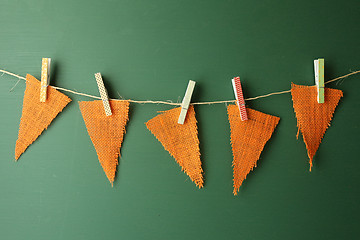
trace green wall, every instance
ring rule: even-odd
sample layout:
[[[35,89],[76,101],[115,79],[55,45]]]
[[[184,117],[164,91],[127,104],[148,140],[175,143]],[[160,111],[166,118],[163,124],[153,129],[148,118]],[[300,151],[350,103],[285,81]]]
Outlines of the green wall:
[[[163,105],[130,105],[130,116],[114,187],[110,185],[99,163],[76,102],[91,99],[69,94],[73,100],[52,124],[22,156],[18,162],[14,162],[14,150],[20,120],[25,83],[21,81],[13,91],[9,92],[18,79],[0,74],[0,157],[0,239],[52,239],[172,239],[359,239],[360,208],[359,204],[360,190],[359,134],[360,74],[327,86],[343,90],[344,95],[314,160],[314,167],[310,174],[305,145],[301,137],[296,141],[296,122],[290,94],[281,95],[247,102],[248,107],[282,118],[275,132],[266,146],[255,170],[249,174],[236,197],[232,196],[232,158],[229,125],[224,104],[196,107],[202,161],[205,173],[205,187],[199,191],[143,124],[159,112],[172,107]],[[291,82],[306,85],[314,85],[313,59],[325,57],[325,81],[360,69],[360,6],[359,1],[278,1],[184,1],[154,0],[50,1],[0,0],[0,67],[24,76],[28,73],[40,78],[41,57],[51,57],[53,65],[52,84],[96,95],[98,91],[93,73],[101,71],[111,98],[121,97],[142,100],[164,100],[181,101],[189,78],[197,82],[192,101],[230,100],[234,98],[230,78],[241,75],[246,98],[290,88]]]

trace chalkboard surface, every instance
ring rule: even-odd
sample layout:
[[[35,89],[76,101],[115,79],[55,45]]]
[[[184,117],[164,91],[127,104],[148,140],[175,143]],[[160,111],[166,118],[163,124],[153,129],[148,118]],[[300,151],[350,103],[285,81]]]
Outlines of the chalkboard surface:
[[[310,174],[305,145],[301,137],[296,139],[297,128],[290,93],[247,102],[246,106],[282,118],[275,132],[265,147],[256,169],[249,174],[236,197],[232,195],[232,158],[229,127],[225,104],[196,106],[202,163],[205,173],[205,187],[199,190],[143,124],[161,111],[168,110],[171,106],[148,104],[130,104],[130,119],[121,151],[122,155],[113,188],[108,181],[98,161],[96,153],[86,130],[77,102],[92,99],[66,93],[73,100],[43,134],[31,145],[18,161],[14,163],[14,151],[21,114],[25,84],[23,80],[11,91],[18,79],[7,75],[0,75],[0,82],[0,157],[0,238],[5,240],[30,239],[158,239],[359,239],[360,229],[360,182],[359,139],[360,74],[327,86],[343,90],[344,95],[337,108],[331,126],[326,133],[314,160],[314,166]],[[313,59],[325,58],[325,81],[360,69],[360,8],[359,1],[276,1],[186,1],[144,0],[92,1],[0,0],[0,68],[25,76],[27,72],[40,79],[41,57],[52,57],[52,80],[51,84],[99,96],[93,73],[101,72],[110,97],[141,100],[164,100],[181,101],[189,79],[197,82],[192,101],[234,100],[230,78],[241,75],[245,97],[252,97],[277,91],[290,89],[291,82],[304,85],[314,85]]]

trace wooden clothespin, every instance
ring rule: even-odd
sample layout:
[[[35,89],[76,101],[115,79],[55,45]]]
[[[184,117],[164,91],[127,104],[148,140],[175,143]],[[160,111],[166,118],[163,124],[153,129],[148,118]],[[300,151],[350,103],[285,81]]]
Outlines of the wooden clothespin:
[[[315,83],[317,88],[318,96],[317,94],[317,99],[318,103],[324,103],[324,59],[316,59],[318,60],[314,60],[314,65],[315,79]]]
[[[42,58],[41,78],[40,99],[40,102],[45,102],[47,98],[47,87],[49,86],[50,80],[50,70],[51,58]]]
[[[184,124],[184,123],[188,109],[190,104],[191,98],[195,85],[196,82],[191,80],[190,79],[187,87],[186,92],[181,105],[181,110],[178,121],[178,124]]]
[[[242,90],[240,79],[240,77],[236,77],[232,79],[232,83],[234,92],[237,102],[238,107],[240,112],[240,116],[242,121],[248,120],[247,114],[246,112],[245,103]]]
[[[95,73],[95,77],[98,87],[103,104],[104,105],[105,113],[107,116],[111,116],[112,115],[112,111],[111,110],[108,98],[108,95],[106,90],[104,86],[103,80],[101,74],[102,73]]]

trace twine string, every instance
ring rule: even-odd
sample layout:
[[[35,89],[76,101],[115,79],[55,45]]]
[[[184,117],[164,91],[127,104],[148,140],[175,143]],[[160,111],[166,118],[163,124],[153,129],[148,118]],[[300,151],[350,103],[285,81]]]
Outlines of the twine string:
[[[132,103],[145,104],[163,104],[168,105],[181,106],[181,103],[174,103],[169,100],[168,101],[146,100],[134,100],[130,99],[126,100],[122,99],[111,99],[109,100],[124,101],[128,101]],[[97,99],[101,100],[101,97],[96,96],[64,88],[60,87],[53,86],[49,85],[55,89],[81,96],[89,97],[90,98]],[[282,91],[274,92],[267,94],[258,96],[244,99],[247,101],[259,99],[264,98],[271,96],[283,94],[292,92],[290,91],[292,90],[286,90]],[[197,102],[191,103],[193,105],[207,105],[227,103],[232,103],[236,101],[237,100],[224,100],[222,101]],[[352,75],[360,74],[360,70],[358,70],[348,74],[329,80],[324,83],[325,84],[341,80]],[[0,72],[2,72],[2,75],[6,74],[26,81],[26,78],[8,71],[7,71],[0,69]],[[16,86],[18,82],[16,84],[11,90],[13,90],[15,86]]]

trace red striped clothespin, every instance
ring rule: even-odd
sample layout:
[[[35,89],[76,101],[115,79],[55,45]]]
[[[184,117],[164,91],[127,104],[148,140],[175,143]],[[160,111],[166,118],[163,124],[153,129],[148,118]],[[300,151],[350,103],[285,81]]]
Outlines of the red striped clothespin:
[[[239,106],[240,116],[242,121],[248,120],[247,114],[246,112],[245,103],[242,90],[240,79],[240,77],[236,77],[232,79],[232,83],[235,95],[237,102],[238,108]]]

